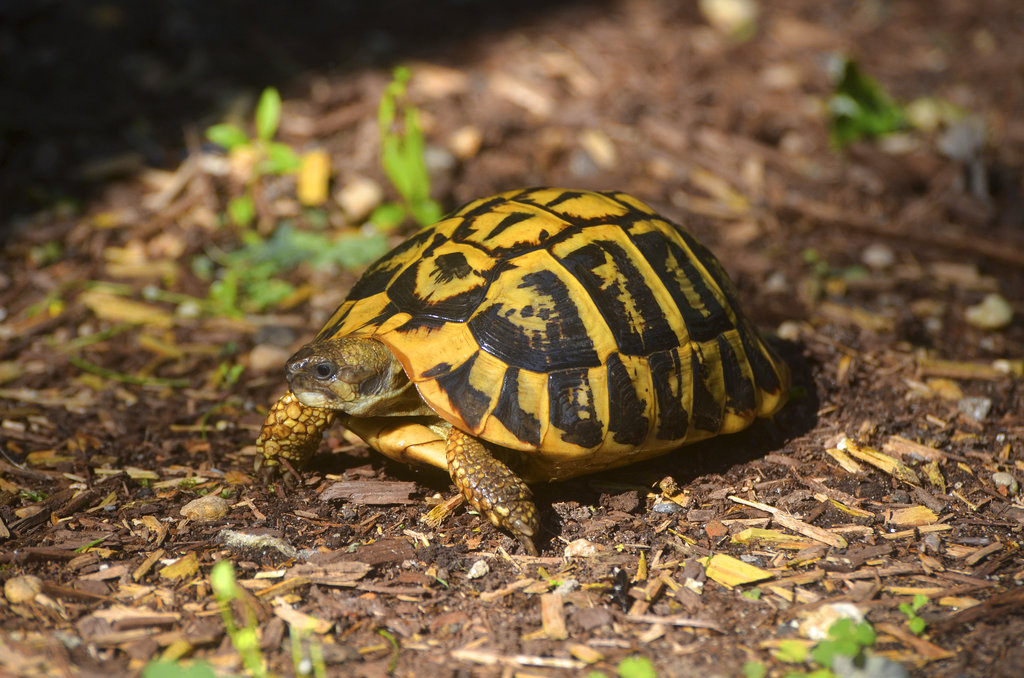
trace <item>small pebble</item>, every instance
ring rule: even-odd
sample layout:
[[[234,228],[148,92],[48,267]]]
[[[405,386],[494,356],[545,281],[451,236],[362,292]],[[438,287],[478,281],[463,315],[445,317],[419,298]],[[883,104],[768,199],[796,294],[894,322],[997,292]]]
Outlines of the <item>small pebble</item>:
[[[992,403],[991,399],[981,396],[969,396],[959,400],[957,406],[959,411],[966,416],[979,422],[983,421],[988,415],[992,407]]]
[[[881,243],[874,243],[865,248],[861,254],[861,261],[868,267],[874,270],[883,270],[892,266],[895,262],[895,255],[892,249],[886,245]]]
[[[599,545],[582,538],[569,542],[564,551],[564,558],[579,557],[591,557],[597,555],[600,549]]]
[[[937,533],[932,532],[927,534],[922,537],[922,551],[927,550],[933,553],[938,553],[941,545],[940,539]]]
[[[424,152],[424,161],[428,170],[431,174],[450,171],[456,166],[457,162],[455,155],[447,149],[436,146],[427,146]]]
[[[335,199],[344,212],[348,220],[354,223],[360,223],[383,201],[383,190],[377,182],[365,177],[357,177],[348,182],[335,193]]]
[[[981,329],[990,330],[996,330],[1004,328],[1011,323],[1013,316],[1013,310],[1007,301],[998,294],[992,293],[985,296],[981,303],[968,307],[965,311],[965,319],[968,324]]]
[[[568,164],[570,173],[575,177],[580,178],[590,177],[597,173],[599,169],[588,153],[581,149],[575,149],[570,155]]]
[[[776,331],[777,336],[783,340],[796,342],[800,339],[801,331],[800,323],[793,321],[783,321],[778,327]]]
[[[798,631],[801,635],[812,640],[819,641],[827,638],[828,630],[836,622],[842,619],[851,619],[855,624],[864,621],[864,614],[857,606],[851,603],[841,602],[822,605],[809,614],[799,626]]]
[[[229,508],[225,500],[218,494],[209,494],[193,500],[189,502],[180,509],[181,515],[192,520],[203,521],[210,521],[220,519],[227,515]]]
[[[707,22],[718,31],[734,39],[743,40],[750,38],[756,31],[760,5],[754,0],[701,0],[698,4],[699,10]]]
[[[561,582],[556,588],[554,592],[561,595],[566,595],[571,593],[580,588],[580,584],[578,580],[574,578],[568,578],[561,581]]]
[[[611,170],[617,163],[617,154],[614,144],[604,132],[596,129],[586,129],[580,135],[579,142],[581,146],[596,166],[603,170]]]
[[[780,271],[776,271],[767,277],[762,287],[763,292],[770,294],[782,294],[788,292],[790,287],[785,274]]]
[[[4,595],[11,604],[20,604],[28,602],[34,599],[42,590],[42,580],[36,576],[30,575],[14,576],[4,583]]]
[[[467,125],[458,129],[449,137],[448,146],[452,153],[458,158],[464,160],[475,157],[481,148],[483,140],[483,135],[481,131],[477,126]]]
[[[1015,477],[1009,473],[1005,472],[997,472],[992,474],[992,479],[997,488],[1005,488],[1008,496],[1014,497],[1018,494],[1019,488],[1019,484]]]
[[[909,673],[903,665],[880,655],[872,654],[865,657],[862,667],[855,663],[854,657],[843,654],[836,654],[833,658],[831,669],[833,674],[839,678],[909,678]]]
[[[467,578],[472,579],[478,579],[487,575],[490,571],[489,566],[485,560],[481,559],[474,562],[467,573]]]
[[[675,502],[667,501],[665,502],[658,502],[652,507],[652,511],[664,514],[674,514],[682,512],[684,509]]]

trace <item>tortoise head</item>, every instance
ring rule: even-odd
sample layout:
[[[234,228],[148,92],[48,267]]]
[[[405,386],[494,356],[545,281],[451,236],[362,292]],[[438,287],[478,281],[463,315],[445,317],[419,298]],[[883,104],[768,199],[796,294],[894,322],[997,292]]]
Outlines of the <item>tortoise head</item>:
[[[310,343],[294,354],[286,364],[287,379],[291,389],[302,403],[308,406],[338,410],[354,416],[386,416],[394,414],[406,414],[409,392],[415,393],[398,360],[380,341],[368,338],[343,337]]]

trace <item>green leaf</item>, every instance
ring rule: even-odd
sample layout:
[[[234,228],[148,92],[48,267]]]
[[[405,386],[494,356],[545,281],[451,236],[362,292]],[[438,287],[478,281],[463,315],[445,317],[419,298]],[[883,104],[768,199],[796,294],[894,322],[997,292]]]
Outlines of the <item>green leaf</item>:
[[[239,226],[247,227],[251,224],[255,217],[255,205],[251,196],[247,194],[230,199],[228,206],[228,213],[233,223]]]
[[[828,102],[830,137],[834,145],[840,148],[863,138],[873,138],[907,128],[907,116],[903,108],[895,103],[877,81],[862,71],[855,61],[839,57],[832,65],[834,85],[833,94]]]
[[[233,566],[231,562],[226,560],[221,560],[216,563],[211,570],[210,575],[210,584],[216,596],[223,601],[227,601],[234,600],[238,595],[237,586]]]
[[[764,678],[767,674],[767,667],[762,663],[758,661],[748,661],[743,666],[743,672],[744,678]]]
[[[908,626],[912,633],[919,636],[926,630],[926,621],[920,617],[915,616],[908,620]]]
[[[295,287],[286,281],[275,278],[259,280],[259,279],[249,281],[245,288],[245,302],[246,310],[257,312],[262,311],[275,306],[294,292]]]
[[[919,594],[914,595],[912,606],[915,612],[920,609],[929,602],[929,598],[924,594]]]
[[[624,659],[619,663],[617,668],[620,678],[657,678],[657,673],[652,663],[647,658],[640,656],[632,656]]]
[[[360,268],[380,258],[388,249],[387,237],[382,233],[375,233],[370,235],[354,235],[342,237],[334,243],[330,250],[332,262],[344,268],[351,269]]]
[[[864,647],[869,647],[874,645],[877,638],[876,633],[872,625],[866,622],[860,622],[853,630],[854,640]]]
[[[829,640],[822,641],[811,650],[810,655],[813,660],[819,664],[826,667],[831,667],[833,658],[838,655],[844,655],[852,658],[857,656],[860,651],[860,646],[851,638],[843,638],[845,639]]]
[[[281,99],[277,89],[268,86],[262,93],[256,109],[255,119],[258,138],[264,141],[268,141],[275,135],[280,121],[281,109]]]
[[[759,587],[755,587],[748,590],[742,592],[741,595],[746,598],[753,601],[758,601],[762,595],[762,591]]]
[[[249,144],[250,140],[246,132],[236,125],[227,123],[210,126],[206,131],[207,138],[212,142],[224,148],[225,150],[230,151],[237,147]]]
[[[215,313],[219,315],[231,316],[240,315],[238,307],[238,272],[227,270],[221,279],[212,283],[209,290],[208,297]]]
[[[781,661],[789,663],[803,663],[806,659],[808,655],[808,649],[805,643],[799,640],[792,639],[781,641],[775,651],[774,656]]]
[[[157,661],[149,664],[142,671],[142,678],[216,678],[216,674],[211,666],[207,662],[198,661],[185,665],[177,662],[167,661]]]
[[[276,142],[267,144],[265,148],[266,158],[260,165],[260,170],[263,173],[274,174],[287,174],[297,171],[301,165],[301,157],[291,147],[286,144]]]
[[[399,225],[405,219],[406,211],[402,205],[395,203],[383,203],[374,209],[370,216],[368,221],[382,230],[387,231],[392,229]]]
[[[410,205],[410,209],[417,222],[423,227],[429,226],[439,221],[443,216],[440,205],[435,201],[429,198],[424,200],[418,200]]]

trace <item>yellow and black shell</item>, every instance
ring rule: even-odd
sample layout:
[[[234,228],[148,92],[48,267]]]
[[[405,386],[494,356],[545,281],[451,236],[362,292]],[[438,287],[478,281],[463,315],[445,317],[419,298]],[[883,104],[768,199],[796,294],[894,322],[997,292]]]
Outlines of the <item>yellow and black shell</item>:
[[[543,188],[508,192],[469,203],[446,219],[415,235],[370,267],[316,338],[372,335],[395,353],[427,405],[451,424],[492,444],[544,457],[543,474],[552,480],[629,463],[708,437],[745,428],[757,416],[770,416],[784,404],[789,386],[789,372],[741,313],[733,286],[716,258],[688,232],[657,215],[651,208],[627,194]]]

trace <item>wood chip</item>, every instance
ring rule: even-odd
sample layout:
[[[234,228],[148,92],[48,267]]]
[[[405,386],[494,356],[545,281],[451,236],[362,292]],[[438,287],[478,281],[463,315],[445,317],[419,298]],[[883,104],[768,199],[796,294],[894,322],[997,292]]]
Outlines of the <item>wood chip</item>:
[[[572,670],[581,670],[587,666],[583,661],[565,658],[518,654],[506,655],[494,651],[470,648],[452,650],[451,657],[456,660],[491,666],[496,665],[528,666]]]
[[[283,603],[274,606],[273,611],[275,615],[287,623],[291,627],[301,632],[311,632],[319,634],[327,633],[333,625],[333,622],[306,614],[294,609],[289,605]]]
[[[677,616],[678,617],[668,617],[648,614],[630,615],[625,616],[626,620],[631,622],[653,624],[661,624],[669,626],[706,629],[713,630],[723,634],[727,632],[718,624],[714,622],[700,619]]]
[[[856,474],[861,472],[861,467],[859,464],[843,451],[837,448],[827,448],[825,452],[839,463],[842,468],[848,472]]]
[[[800,520],[791,514],[783,510],[763,503],[751,501],[735,496],[729,496],[729,500],[770,513],[778,524],[805,536],[837,548],[845,548],[849,545],[844,538],[821,528],[816,527]]]
[[[856,443],[845,436],[839,441],[837,447],[855,457],[879,469],[900,480],[917,487],[921,484],[915,472],[901,462],[867,446]]]
[[[708,558],[706,568],[707,577],[729,588],[744,584],[770,579],[775,575],[771,572],[760,568],[728,555],[719,553]]]
[[[488,602],[497,600],[517,591],[526,588],[538,581],[531,578],[525,578],[516,581],[505,587],[493,591],[485,592],[480,594],[480,600]]]
[[[948,456],[942,451],[933,447],[919,443],[899,435],[894,435],[889,438],[883,446],[883,450],[888,453],[900,456],[909,456],[929,461],[944,461]]]
[[[334,483],[326,488],[320,495],[321,501],[328,502],[336,500],[344,500],[354,504],[371,505],[416,504],[417,500],[411,498],[417,490],[416,482],[400,481],[362,480],[346,480],[346,481]]]
[[[921,376],[930,376],[945,377],[957,379],[997,380],[1007,378],[1007,373],[990,364],[925,358],[920,358],[918,362],[918,370]]]
[[[540,596],[542,626],[547,637],[553,640],[561,640],[566,639],[568,635],[563,608],[564,604],[564,599],[562,595],[557,593],[548,593]]]
[[[957,654],[944,649],[928,641],[913,634],[907,629],[888,622],[879,622],[874,625],[876,630],[891,635],[929,662],[953,657]]]
[[[885,510],[884,514],[885,522],[894,525],[916,527],[933,524],[939,519],[936,513],[926,506],[920,505],[902,508]]]
[[[977,550],[973,553],[965,558],[965,563],[970,566],[974,566],[983,559],[990,555],[999,551],[1003,548],[1003,544],[998,541]]]

